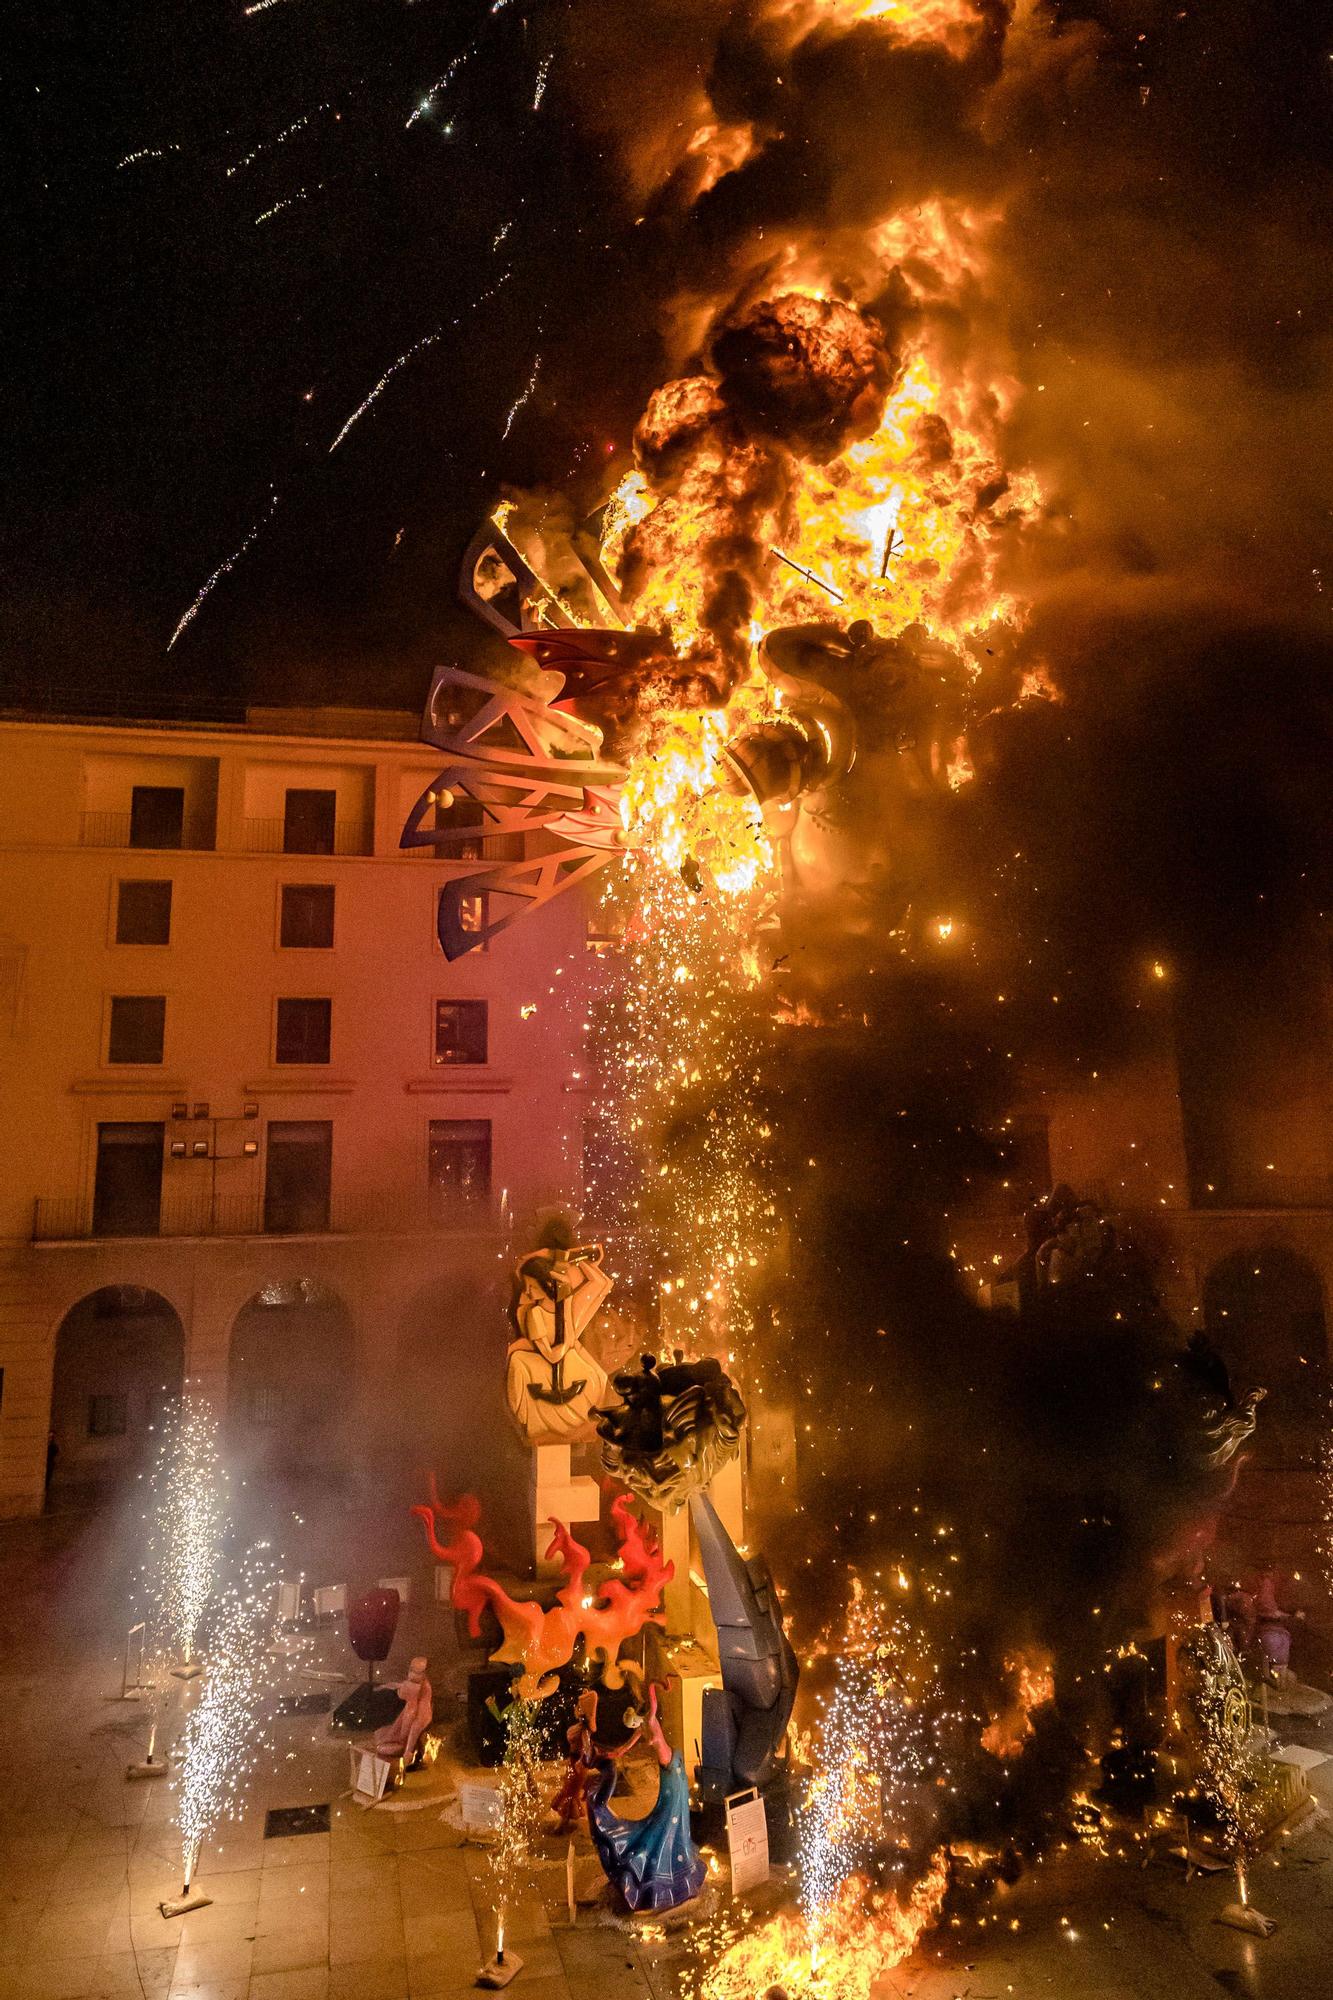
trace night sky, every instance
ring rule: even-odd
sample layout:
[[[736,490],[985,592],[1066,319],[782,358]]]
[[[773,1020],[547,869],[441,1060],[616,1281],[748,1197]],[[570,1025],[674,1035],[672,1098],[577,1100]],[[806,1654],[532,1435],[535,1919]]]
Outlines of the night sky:
[[[1023,580],[1038,607],[1035,631],[1086,661],[1125,617],[1169,625],[1222,598],[1237,619],[1326,634],[1330,52],[1313,8],[1255,4],[1051,6],[1049,57],[1003,55],[1009,9],[992,0],[979,54],[964,63],[808,5],[809,38],[775,49],[767,6],[491,0],[280,0],[247,18],[239,5],[108,4],[93,13],[21,3],[3,81],[10,150],[4,689],[131,688],[165,700],[284,695],[417,705],[432,661],[484,645],[453,604],[457,554],[505,481],[598,495],[593,468],[625,469],[631,425],[649,391],[688,359],[677,296],[725,298],[759,268],[777,229],[820,239],[934,191],[1005,204],[1007,264],[984,330],[1023,380],[1013,442],[1056,496],[1052,529]],[[724,117],[753,120],[763,140],[746,165],[697,200],[671,163],[671,135],[708,103]],[[167,658],[166,642],[197,589],[271,508],[276,510]],[[386,367],[432,334],[334,454],[327,447]],[[415,123],[410,113],[464,51],[468,57]],[[502,434],[540,353],[535,390]]]

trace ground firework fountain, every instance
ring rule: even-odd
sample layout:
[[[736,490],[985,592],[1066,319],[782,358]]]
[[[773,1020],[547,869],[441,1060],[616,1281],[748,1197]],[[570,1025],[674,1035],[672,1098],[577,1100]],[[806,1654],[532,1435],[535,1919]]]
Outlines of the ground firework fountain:
[[[148,1552],[141,1573],[151,1646],[159,1661],[173,1661],[179,1679],[199,1673],[198,1642],[203,1617],[216,1585],[226,1510],[226,1476],[219,1454],[217,1418],[209,1401],[188,1391],[169,1405],[150,1483]]]
[[[209,1650],[207,1671],[200,1694],[187,1719],[181,1741],[176,1786],[184,1882],[181,1897],[161,1905],[163,1916],[176,1916],[212,1900],[193,1888],[203,1842],[222,1819],[236,1816],[242,1807],[244,1782],[264,1746],[264,1709],[271,1670],[268,1648],[268,1624],[276,1572],[267,1547],[261,1544],[241,1557],[223,1581],[208,1611]]]

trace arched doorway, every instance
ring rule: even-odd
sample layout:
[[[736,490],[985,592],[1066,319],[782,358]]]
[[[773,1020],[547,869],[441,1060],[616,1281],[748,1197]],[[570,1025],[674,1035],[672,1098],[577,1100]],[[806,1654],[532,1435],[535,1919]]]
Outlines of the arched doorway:
[[[354,1393],[355,1339],[349,1311],[334,1292],[313,1280],[297,1279],[266,1284],[240,1309],[233,1324],[229,1355],[228,1426],[231,1446],[247,1469],[280,1477],[339,1476],[345,1467],[348,1422]]]
[[[112,1488],[141,1470],[165,1401],[180,1394],[184,1368],[184,1331],[178,1314],[162,1295],[139,1286],[105,1286],[86,1296],[66,1313],[56,1337],[50,1422],[54,1440],[50,1486],[52,1495]]]

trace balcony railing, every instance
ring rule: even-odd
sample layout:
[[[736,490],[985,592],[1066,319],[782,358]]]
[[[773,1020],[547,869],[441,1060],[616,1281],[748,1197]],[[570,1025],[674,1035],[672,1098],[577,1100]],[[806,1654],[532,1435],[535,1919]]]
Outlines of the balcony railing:
[[[80,814],[79,844],[86,847],[105,848],[155,847],[154,843],[132,841],[132,818],[130,812],[86,811]],[[197,818],[185,822],[178,841],[156,851],[213,851],[215,840],[213,828],[206,819]]]
[[[234,1195],[163,1196],[155,1227],[143,1216],[126,1215],[122,1224],[111,1215],[95,1216],[93,1201],[83,1197],[39,1198],[35,1201],[32,1240],[41,1243],[126,1239],[227,1238],[297,1234],[374,1235],[457,1233],[486,1235],[496,1228],[495,1206],[486,1201],[440,1207],[424,1189],[407,1194],[358,1194],[336,1197],[324,1223],[308,1218],[288,1228],[266,1227],[264,1198],[257,1193]]]
[[[331,847],[319,844],[288,845],[286,821],[282,818],[247,818],[243,821],[243,844],[245,852],[265,854],[295,853],[306,854],[331,853],[336,856],[355,856],[371,853],[371,845],[364,826],[360,821],[338,821],[333,828]]]

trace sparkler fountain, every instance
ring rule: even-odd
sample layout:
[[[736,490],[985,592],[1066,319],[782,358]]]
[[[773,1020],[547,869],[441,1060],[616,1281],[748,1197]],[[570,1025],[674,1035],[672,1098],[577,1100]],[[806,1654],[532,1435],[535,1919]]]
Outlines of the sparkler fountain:
[[[266,1544],[259,1544],[240,1557],[209,1608],[209,1663],[201,1694],[187,1718],[181,1742],[179,1775],[175,1782],[182,1847],[183,1883],[181,1897],[161,1904],[163,1917],[182,1915],[212,1901],[193,1887],[202,1845],[220,1820],[240,1814],[244,1782],[265,1744],[264,1709],[271,1673],[268,1632],[276,1570]]]

